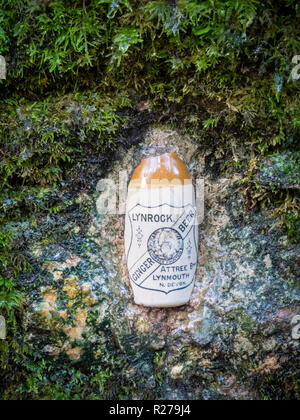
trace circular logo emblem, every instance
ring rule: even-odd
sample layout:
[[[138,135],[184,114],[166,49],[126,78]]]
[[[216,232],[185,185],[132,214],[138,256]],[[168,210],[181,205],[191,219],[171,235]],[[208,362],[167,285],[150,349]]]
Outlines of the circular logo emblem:
[[[148,251],[151,257],[157,262],[162,265],[167,265],[172,264],[178,260],[182,255],[184,247],[184,243],[181,234],[174,229],[170,228],[160,228],[152,233],[148,241]]]

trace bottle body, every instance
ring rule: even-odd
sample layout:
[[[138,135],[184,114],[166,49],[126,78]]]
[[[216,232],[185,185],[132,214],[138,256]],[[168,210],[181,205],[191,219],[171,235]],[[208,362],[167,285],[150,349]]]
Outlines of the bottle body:
[[[195,193],[190,177],[184,164],[175,153],[145,159],[137,169],[129,185],[125,227],[125,248],[129,275],[134,294],[135,304],[153,307],[172,307],[184,305],[189,301],[194,285],[197,262],[198,237],[197,218],[195,203]]]

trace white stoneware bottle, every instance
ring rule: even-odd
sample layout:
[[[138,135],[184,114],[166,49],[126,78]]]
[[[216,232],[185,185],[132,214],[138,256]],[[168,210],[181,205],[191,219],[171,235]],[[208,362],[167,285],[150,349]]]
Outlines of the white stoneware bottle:
[[[198,236],[197,217],[195,205],[195,191],[186,166],[174,152],[156,156],[152,156],[144,159],[134,172],[128,187],[128,192],[125,231],[125,246],[128,270],[136,304],[151,307],[174,307],[184,305],[189,301],[194,285],[197,262]]]

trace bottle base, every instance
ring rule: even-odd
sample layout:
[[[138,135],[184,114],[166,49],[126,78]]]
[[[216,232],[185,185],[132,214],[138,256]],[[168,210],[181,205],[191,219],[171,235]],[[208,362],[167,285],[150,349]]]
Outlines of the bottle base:
[[[160,309],[166,308],[170,308],[181,307],[189,303],[189,301],[187,301],[179,303],[160,303],[162,304],[156,303],[158,304],[153,303],[139,302],[135,300],[135,304],[139,306],[155,308],[162,308]]]
[[[183,290],[174,291],[168,294],[162,294],[161,292],[153,291],[145,291],[133,286],[134,298],[135,304],[146,307],[159,308],[167,308],[178,307],[183,306],[189,303],[193,289],[193,285]]]

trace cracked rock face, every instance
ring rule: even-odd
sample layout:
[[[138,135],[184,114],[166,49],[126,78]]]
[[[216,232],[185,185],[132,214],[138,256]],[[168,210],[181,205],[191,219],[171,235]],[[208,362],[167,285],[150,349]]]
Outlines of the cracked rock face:
[[[88,210],[90,219],[88,228],[84,234],[75,229],[72,247],[59,243],[43,245],[33,244],[31,251],[41,269],[27,284],[28,305],[24,327],[29,340],[44,354],[55,359],[65,353],[73,362],[86,360],[87,350],[99,355],[106,348],[129,361],[130,369],[127,374],[132,377],[143,374],[147,383],[139,387],[133,398],[145,398],[145,386],[148,396],[171,399],[256,399],[267,378],[285,382],[296,376],[299,365],[299,341],[292,337],[292,320],[300,314],[299,303],[300,294],[297,274],[299,267],[299,249],[288,244],[287,239],[266,212],[253,213],[244,209],[239,189],[240,174],[231,179],[215,177],[205,169],[205,154],[200,145],[189,138],[167,130],[154,129],[149,131],[143,143],[123,152],[107,176],[109,183],[100,180],[93,194],[86,193],[79,198]],[[199,229],[199,259],[195,288],[189,305],[172,309],[153,309],[136,306],[133,302],[124,253],[124,214],[100,214],[108,197],[114,196],[120,180],[124,184],[144,156],[174,150],[186,163],[194,179],[205,178],[205,218]],[[124,211],[124,198],[121,193],[119,205]]]

